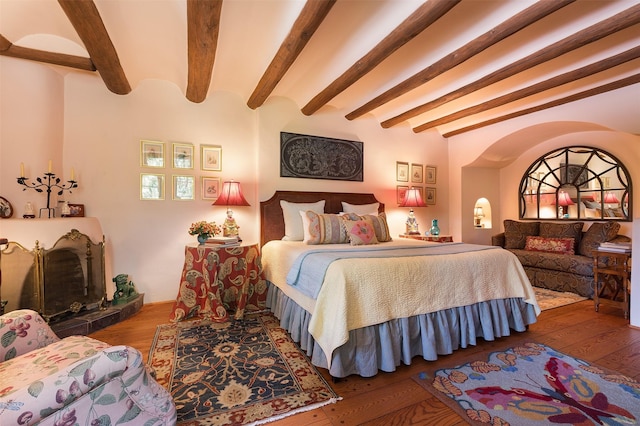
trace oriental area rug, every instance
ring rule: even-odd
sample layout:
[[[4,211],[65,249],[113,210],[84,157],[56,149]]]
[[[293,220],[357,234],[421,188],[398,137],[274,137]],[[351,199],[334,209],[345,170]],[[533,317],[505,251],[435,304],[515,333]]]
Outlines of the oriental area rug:
[[[159,325],[150,351],[149,362],[159,383],[169,390],[175,400],[179,425],[256,425],[335,402],[340,399],[278,322],[270,313],[246,315],[243,320],[235,320],[225,323],[213,323],[202,320],[163,325]]]
[[[560,292],[537,287],[533,287],[536,297],[536,299],[541,310],[546,310],[579,302],[588,299],[574,293],[568,292]]]
[[[577,425],[624,425],[640,423],[640,383],[628,377],[602,368],[559,352],[547,346],[536,343],[525,343],[504,351],[492,353],[487,357],[453,368],[438,369],[433,374],[421,373],[413,377],[415,381],[442,401],[472,425],[550,425],[554,424]]]

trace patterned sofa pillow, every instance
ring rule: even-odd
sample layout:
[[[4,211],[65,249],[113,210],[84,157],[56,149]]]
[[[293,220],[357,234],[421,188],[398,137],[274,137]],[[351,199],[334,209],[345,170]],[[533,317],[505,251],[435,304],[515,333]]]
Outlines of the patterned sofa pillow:
[[[620,228],[620,224],[617,222],[594,222],[586,231],[579,245],[578,253],[585,256],[592,257],[592,252],[597,249],[600,244],[616,237]]]
[[[540,224],[540,229],[539,236],[549,238],[574,238],[574,252],[578,252],[578,250],[582,235],[582,230],[584,222],[553,223],[548,223],[544,222]]]
[[[571,254],[571,255],[575,254],[574,245],[575,247],[575,242],[573,238],[557,238],[534,236],[527,236],[526,239],[525,250],[554,253]]]
[[[349,243],[349,237],[346,230],[343,225],[343,220],[341,216],[334,214],[319,214],[311,210],[307,211],[299,211],[302,218],[304,235],[303,242],[310,245],[325,244],[334,244]]]
[[[361,245],[377,244],[378,243],[373,226],[370,220],[366,219],[361,220],[344,220],[344,225],[350,239],[350,244],[354,246]]]
[[[504,220],[505,236],[505,244],[504,248],[509,249],[524,249],[526,242],[526,236],[538,236],[539,232],[540,222],[520,222],[512,220]]]

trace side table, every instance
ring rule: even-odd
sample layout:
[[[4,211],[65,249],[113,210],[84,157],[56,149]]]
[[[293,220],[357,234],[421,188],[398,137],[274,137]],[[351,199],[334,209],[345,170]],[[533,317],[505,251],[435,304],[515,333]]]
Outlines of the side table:
[[[440,243],[449,242],[453,242],[453,237],[450,235],[441,235],[435,236],[404,234],[400,234],[399,237],[402,238],[416,239],[418,240],[436,242]]]
[[[599,250],[595,250],[593,254],[594,263],[593,267],[594,275],[594,303],[595,311],[598,312],[600,304],[604,303],[622,309],[623,313],[625,319],[629,318],[630,300],[629,301],[631,266],[631,252],[616,252]]]
[[[242,319],[245,311],[257,311],[266,309],[267,286],[262,270],[258,245],[225,246],[209,244],[198,245],[190,244],[185,247],[185,259],[178,294],[169,319],[174,322],[193,317],[197,317],[215,322],[227,322],[230,318],[229,311],[233,311],[235,319]]]

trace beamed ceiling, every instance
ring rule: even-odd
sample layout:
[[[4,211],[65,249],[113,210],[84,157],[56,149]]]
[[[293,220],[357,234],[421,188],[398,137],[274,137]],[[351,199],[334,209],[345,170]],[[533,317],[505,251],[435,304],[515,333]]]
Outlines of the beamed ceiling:
[[[240,94],[251,109],[259,108],[272,97],[284,97],[295,101],[305,115],[321,114],[327,107],[344,113],[345,119],[356,120],[371,113],[383,128],[410,126],[415,133],[436,130],[446,137],[530,113],[626,87],[630,96],[638,96],[638,86],[628,87],[640,82],[640,5],[639,1],[576,0],[531,1],[523,0],[431,0],[427,2],[407,0],[0,0],[0,55],[48,64],[61,73],[93,73],[111,92],[124,97],[145,79],[163,79],[178,86],[190,102],[199,103],[218,90]]]

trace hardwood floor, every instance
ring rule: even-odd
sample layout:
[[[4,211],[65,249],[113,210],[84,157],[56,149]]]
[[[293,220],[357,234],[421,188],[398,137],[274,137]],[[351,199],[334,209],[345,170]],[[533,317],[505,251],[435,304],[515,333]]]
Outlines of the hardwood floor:
[[[466,424],[461,418],[412,380],[411,376],[428,369],[454,366],[465,362],[482,352],[506,348],[523,341],[533,341],[548,345],[562,352],[619,372],[640,381],[640,330],[630,327],[620,310],[602,305],[599,313],[595,313],[592,300],[579,303],[542,312],[536,324],[531,325],[528,331],[492,342],[481,341],[477,346],[457,351],[434,362],[425,361],[419,357],[414,358],[410,366],[400,366],[394,373],[380,373],[371,379],[351,376],[332,384],[333,388],[343,399],[337,403],[293,416],[268,424],[286,426],[311,425],[315,426],[388,425],[451,425]],[[91,337],[113,344],[125,344],[135,347],[143,353],[146,362],[157,325],[167,323],[172,304],[168,302],[146,305],[132,318],[92,334]],[[326,370],[320,372],[329,380]]]

